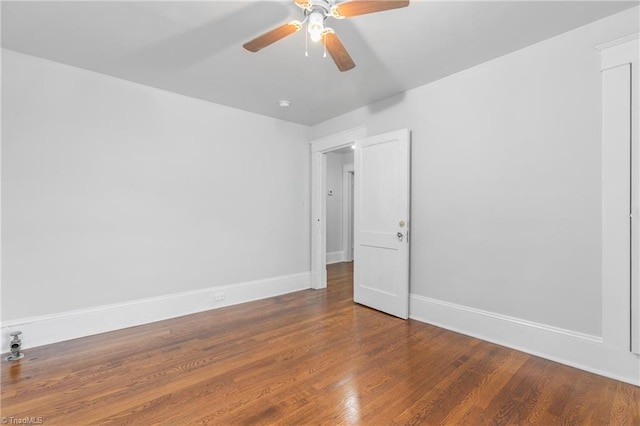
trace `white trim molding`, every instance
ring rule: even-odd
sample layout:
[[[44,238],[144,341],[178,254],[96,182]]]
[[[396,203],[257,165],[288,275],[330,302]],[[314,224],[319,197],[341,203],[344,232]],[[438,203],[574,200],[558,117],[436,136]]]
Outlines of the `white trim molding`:
[[[342,205],[342,233],[343,261],[348,262],[353,261],[353,225],[352,221],[353,215],[353,191],[354,163],[349,164],[343,164],[342,169],[343,194]]]
[[[318,152],[325,153],[351,145],[356,140],[366,137],[367,133],[366,126],[359,126],[347,130],[318,139],[310,141],[312,152]]]
[[[638,276],[638,233],[636,224],[640,222],[638,189],[640,162],[638,155],[638,118],[637,114],[639,97],[636,83],[640,78],[637,68],[639,40],[636,34],[600,46],[602,78],[602,277],[602,334],[605,347],[614,348],[618,357],[634,357],[636,363],[629,361],[629,369],[635,368],[635,384],[640,381],[640,291]]]
[[[638,60],[638,44],[640,41],[640,33],[636,33],[598,46],[596,48],[601,54],[601,69],[602,71],[625,64],[635,62]]]
[[[601,51],[632,41],[636,40],[640,38],[640,33],[634,33],[623,37],[595,46],[595,50]]]
[[[11,332],[19,330],[23,332],[23,348],[26,349],[92,335],[145,324],[224,307],[285,294],[310,288],[310,272],[283,276],[174,294],[91,308],[35,317],[25,318],[3,322],[0,329],[3,347],[7,348]],[[217,295],[224,294],[224,300],[215,300]]]
[[[331,252],[326,254],[326,264],[330,264],[339,263],[344,261],[344,251],[338,251],[334,252]]]
[[[313,152],[311,157],[312,161],[311,172],[312,176],[311,181],[312,185],[311,192],[311,222],[310,226],[311,232],[311,288],[318,289],[326,288],[327,284],[326,261],[326,201],[325,197],[326,191],[326,155],[320,152]]]
[[[521,351],[597,374],[639,386],[640,384],[637,368],[638,357],[633,354],[605,344],[600,336],[595,336],[533,322],[417,295],[413,294],[410,297],[410,318],[422,322]]]
[[[318,289],[326,288],[327,284],[326,263],[327,265],[326,252],[326,153],[331,151],[349,146],[357,140],[366,136],[367,132],[366,126],[360,126],[351,129],[311,141],[311,216],[311,288]]]

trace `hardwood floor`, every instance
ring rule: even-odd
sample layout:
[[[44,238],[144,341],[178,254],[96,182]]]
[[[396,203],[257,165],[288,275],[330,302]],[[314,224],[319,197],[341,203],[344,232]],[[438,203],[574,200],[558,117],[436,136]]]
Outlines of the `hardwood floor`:
[[[41,417],[44,425],[125,424],[368,424],[373,425],[398,424],[640,424],[640,388],[415,321],[404,321],[358,305],[352,302],[352,264],[330,265],[328,290],[309,290],[143,326],[27,350],[25,358],[15,363],[2,362],[2,417]]]

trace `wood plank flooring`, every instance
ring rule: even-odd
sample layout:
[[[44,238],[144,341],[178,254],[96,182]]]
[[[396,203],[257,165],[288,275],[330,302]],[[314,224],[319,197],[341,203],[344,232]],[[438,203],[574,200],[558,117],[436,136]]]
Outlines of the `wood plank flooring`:
[[[415,321],[398,319],[352,303],[352,263],[330,265],[328,290],[308,290],[176,319],[27,350],[25,359],[12,363],[2,361],[2,416],[9,418],[40,417],[45,425],[126,424],[218,424],[227,425],[290,424],[361,424],[365,425],[422,424],[488,425],[501,424],[640,424],[640,388]]]

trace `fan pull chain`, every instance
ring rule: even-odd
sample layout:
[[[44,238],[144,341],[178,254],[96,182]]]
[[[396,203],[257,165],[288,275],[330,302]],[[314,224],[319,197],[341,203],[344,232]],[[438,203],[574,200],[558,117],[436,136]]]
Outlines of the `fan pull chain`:
[[[307,57],[309,56],[308,49],[308,31],[305,31],[305,56]]]
[[[326,37],[323,35],[322,37],[324,49],[323,58],[326,58],[327,54],[326,43]]]

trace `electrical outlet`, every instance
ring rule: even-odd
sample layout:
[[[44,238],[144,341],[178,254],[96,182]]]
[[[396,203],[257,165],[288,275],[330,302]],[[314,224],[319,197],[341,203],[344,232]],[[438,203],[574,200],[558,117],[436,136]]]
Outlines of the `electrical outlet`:
[[[216,301],[220,301],[225,300],[225,293],[217,293],[219,294],[215,294],[214,299]]]

